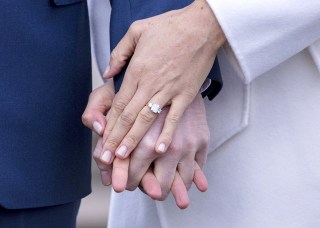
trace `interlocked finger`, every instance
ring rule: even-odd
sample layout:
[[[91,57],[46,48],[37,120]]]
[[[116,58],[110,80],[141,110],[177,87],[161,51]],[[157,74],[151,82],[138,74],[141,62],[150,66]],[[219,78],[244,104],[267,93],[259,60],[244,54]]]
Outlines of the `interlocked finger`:
[[[142,108],[134,120],[132,127],[129,129],[128,133],[124,136],[119,145],[115,153],[117,157],[124,158],[128,157],[132,151],[136,148],[138,144],[149,129],[157,117],[160,111],[161,107],[165,106],[168,102],[166,95],[156,94],[150,102]],[[107,141],[113,139],[113,131]],[[119,132],[121,130],[115,130],[121,126],[115,126],[114,131]],[[149,103],[156,104],[157,104],[155,108],[153,104],[153,106],[149,107]],[[122,138],[119,133],[119,138],[117,134],[117,139]]]
[[[129,158],[127,158],[123,160],[116,158],[113,163],[112,178],[112,183],[113,189],[117,192],[121,192],[125,190],[127,184],[128,176],[129,162]]]
[[[192,184],[194,177],[194,169],[192,168],[194,165],[194,158],[191,159],[193,160],[187,159],[185,159],[179,162],[177,167],[177,171],[178,171],[183,182],[187,190],[189,190]]]
[[[172,184],[171,191],[175,199],[177,205],[180,209],[184,209],[188,207],[190,202],[187,189],[178,171],[176,171],[174,179]]]
[[[151,168],[150,167],[143,177],[139,186],[140,190],[142,191],[149,196],[154,200],[158,200],[161,196],[161,189],[160,185],[153,172]]]
[[[111,181],[112,169],[112,165],[108,165],[101,162],[100,159],[100,155],[102,151],[102,138],[99,138],[99,139],[95,148],[93,152],[93,157],[100,171],[101,179],[102,183],[107,186],[111,184],[112,180]]]
[[[167,157],[162,157],[155,160],[154,165],[154,173],[161,187],[162,197],[158,200],[165,200],[170,192],[172,184],[174,180],[176,172],[177,162]]]
[[[194,162],[194,177],[193,181],[198,189],[199,191],[204,192],[208,189],[208,182],[204,173],[200,167],[197,162]]]
[[[127,189],[132,191],[136,189],[138,187],[141,180],[148,169],[152,164],[153,160],[156,158],[157,154],[151,151],[146,150],[142,150],[138,147],[130,157],[130,165],[129,169],[128,180]]]
[[[179,124],[181,118],[184,112],[189,104],[186,100],[180,98],[180,99],[173,100],[168,114],[165,120],[164,126],[156,144],[156,151],[160,153],[164,153],[172,142],[174,135]]]

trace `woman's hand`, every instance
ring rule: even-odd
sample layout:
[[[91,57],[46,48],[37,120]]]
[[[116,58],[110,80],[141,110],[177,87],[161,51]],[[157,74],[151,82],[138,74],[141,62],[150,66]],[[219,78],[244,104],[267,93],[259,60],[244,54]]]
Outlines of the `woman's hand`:
[[[187,7],[133,23],[127,33],[112,52],[110,66],[105,74],[106,79],[112,77],[119,73],[130,57],[132,57],[128,67],[120,90],[116,96],[111,109],[107,129],[104,136],[105,143],[101,157],[102,162],[110,165],[115,155],[121,158],[126,158],[137,145],[155,120],[158,114],[153,112],[147,105],[151,103],[157,104],[162,108],[170,104],[170,109],[158,139],[155,139],[155,150],[161,154],[168,149],[180,119],[186,109],[195,97],[208,74],[213,64],[218,49],[225,41],[225,37],[208,4],[203,0],[197,0]]]

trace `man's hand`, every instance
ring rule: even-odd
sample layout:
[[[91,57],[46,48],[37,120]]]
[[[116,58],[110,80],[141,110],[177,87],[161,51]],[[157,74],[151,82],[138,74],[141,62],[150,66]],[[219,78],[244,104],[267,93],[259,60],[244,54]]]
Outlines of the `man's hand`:
[[[115,158],[114,162],[109,165],[97,162],[98,166],[100,170],[102,183],[105,185],[109,185],[112,184],[113,189],[117,192],[121,192],[125,190],[128,178],[129,164],[129,158],[123,160],[118,158]],[[144,174],[140,183],[139,186],[142,192],[143,192],[154,200],[164,200],[162,195],[160,183],[156,178],[151,167],[149,167],[148,171]],[[182,209],[187,208],[190,202],[188,195],[188,190],[179,173],[179,171],[175,171],[174,179],[171,186],[171,191],[178,207]],[[203,192],[207,190],[208,186],[207,180],[203,172],[196,161],[195,163],[194,170],[194,174],[193,181],[198,189]],[[94,151],[94,157],[99,156],[102,151],[102,138],[100,138],[97,143],[96,147]],[[170,183],[166,183],[167,185]]]
[[[161,154],[168,149],[180,119],[185,110],[195,97],[208,74],[213,64],[218,49],[225,41],[224,35],[213,13],[205,0],[196,0],[190,5],[182,9],[169,12],[133,23],[129,30],[111,54],[110,66],[105,74],[106,79],[112,77],[119,73],[130,57],[132,57],[128,67],[120,90],[116,97],[111,109],[107,130],[104,137],[107,141],[104,146],[104,154],[100,157],[104,163],[111,164],[115,154],[121,158],[126,158],[137,145],[150,127],[157,116],[146,106],[149,102],[159,104],[161,108],[170,104],[170,110],[167,116],[161,133],[155,144],[155,150]]]
[[[89,100],[86,108],[82,116],[82,121],[84,125],[93,130],[100,136],[102,136],[105,129],[106,123],[106,115],[110,108],[114,97],[114,88],[112,80],[109,80],[107,83],[92,91],[89,97]],[[96,162],[98,167],[100,171],[102,183],[105,185],[111,185],[111,175],[112,167],[100,161],[100,156],[102,148],[102,142],[100,138],[101,143],[99,141],[96,148],[93,152],[93,157]]]
[[[123,191],[124,189],[133,190],[141,184],[143,189],[151,198],[164,201],[171,190],[175,198],[177,205],[181,208],[186,208],[189,204],[189,200],[187,191],[194,182],[200,191],[205,191],[207,188],[207,181],[201,169],[205,161],[207,154],[208,143],[210,137],[203,100],[200,93],[187,109],[182,117],[167,153],[163,154],[156,153],[154,148],[156,140],[161,132],[164,121],[168,112],[168,107],[159,115],[147,133],[130,156],[130,162],[127,157],[123,162],[117,158],[114,160],[113,179],[113,187],[118,191]],[[127,175],[124,170],[128,170]]]
[[[202,166],[205,161],[209,135],[202,98],[198,96],[186,112],[182,120],[181,127],[178,128],[178,134],[170,148],[170,152],[161,156],[154,151],[154,146],[155,140],[161,132],[161,128],[165,117],[165,111],[159,116],[158,120],[150,130],[150,134],[147,134],[137,148],[137,155],[133,154],[134,158],[131,170],[129,172],[129,158],[123,160],[116,158],[112,164],[108,165],[100,161],[100,157],[102,150],[102,139],[100,138],[94,151],[93,156],[100,170],[102,183],[105,185],[113,184],[114,189],[118,192],[124,191],[127,186],[129,175],[129,182],[128,189],[132,190],[139,185],[142,190],[153,199],[160,200],[164,200],[171,189],[171,191],[179,208],[186,208],[189,204],[189,200],[187,191],[193,181],[200,191],[205,191],[208,186],[207,181],[199,165]],[[86,109],[83,115],[83,120],[86,126],[96,131],[101,136],[106,123],[105,115],[110,107],[113,94],[113,88],[112,84],[106,84],[93,91],[91,95]],[[101,123],[101,129],[93,127],[95,122]],[[141,163],[141,169],[145,170],[144,174],[139,167]],[[155,166],[149,166],[153,162]],[[134,173],[127,175],[132,171]],[[168,173],[168,179],[165,177]],[[170,161],[167,165],[166,161]],[[151,160],[147,159],[154,158]]]
[[[105,129],[106,123],[106,115],[109,110],[111,107],[114,97],[115,92],[114,87],[112,80],[109,80],[108,82],[96,89],[92,91],[89,97],[88,103],[86,108],[82,116],[82,121],[84,125],[93,130],[99,135],[102,136]]]

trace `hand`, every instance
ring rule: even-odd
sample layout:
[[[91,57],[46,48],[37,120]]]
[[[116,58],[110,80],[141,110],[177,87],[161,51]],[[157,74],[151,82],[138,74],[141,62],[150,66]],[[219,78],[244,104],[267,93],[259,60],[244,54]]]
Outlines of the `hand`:
[[[129,158],[123,159],[115,158],[114,162],[109,165],[102,163],[97,163],[100,170],[102,183],[107,186],[112,183],[113,187],[116,192],[121,192],[125,190],[128,178],[129,164]],[[162,196],[160,183],[158,181],[151,168],[149,167],[148,171],[144,174],[140,183],[139,188],[146,194],[155,200],[160,200]],[[171,191],[178,207],[184,209],[188,207],[190,201],[188,195],[187,188],[180,175],[179,171],[175,171],[175,175],[171,187]],[[207,180],[203,172],[197,163],[195,163],[193,181],[198,189],[203,192],[207,190],[208,186]],[[98,141],[95,149],[93,155],[95,159],[99,157],[102,150],[102,137]]]
[[[113,170],[112,179],[114,180],[113,185],[116,191],[120,192],[125,189],[134,190],[141,182],[143,190],[152,198],[159,200],[164,200],[171,190],[179,207],[184,208],[188,206],[189,202],[187,191],[191,186],[193,181],[200,191],[205,191],[207,187],[206,179],[201,169],[205,161],[207,153],[207,149],[210,136],[206,120],[206,115],[203,100],[200,93],[187,109],[183,116],[167,153],[163,154],[156,153],[154,149],[155,142],[161,131],[164,120],[168,112],[168,108],[165,108],[162,113],[158,116],[154,123],[130,156],[130,162],[127,157],[124,161],[115,158],[113,165],[117,168]]]
[[[221,29],[210,8],[205,0],[196,0],[189,6],[179,10],[172,11],[150,18],[135,22],[111,54],[110,66],[105,74],[106,79],[115,76],[124,66],[127,60],[132,56],[120,90],[116,96],[110,112],[110,117],[104,139],[107,139],[103,150],[105,151],[101,158],[106,163],[111,164],[115,154],[121,158],[126,158],[137,145],[157,116],[146,106],[149,102],[158,104],[162,107],[171,105],[161,133],[155,145],[155,150],[160,153],[165,152],[171,143],[175,130],[183,113],[195,97],[208,74],[213,64],[218,49],[226,40]]]
[[[102,136],[106,125],[106,115],[109,110],[111,107],[114,97],[115,92],[113,82],[114,81],[110,80],[108,82],[94,90],[90,94],[87,106],[82,116],[82,121],[84,125],[93,130],[99,135]]]
[[[170,150],[173,154],[179,156],[169,156],[171,152],[163,155],[177,160],[170,163],[168,171],[170,179],[166,179],[163,172],[167,170],[166,166],[166,162],[154,162],[154,169],[147,167],[146,173],[141,173],[138,167],[131,169],[135,172],[140,172],[137,177],[133,174],[130,175],[131,183],[127,186],[129,167],[129,158],[123,160],[116,158],[111,166],[100,162],[99,158],[102,151],[102,139],[99,140],[93,154],[101,173],[101,177],[103,185],[108,185],[113,184],[113,188],[118,192],[124,191],[126,187],[132,190],[135,188],[134,182],[138,183],[143,191],[152,198],[158,200],[164,200],[170,189],[176,201],[177,206],[181,208],[186,208],[189,204],[189,200],[187,191],[191,184],[192,180],[200,191],[205,191],[209,185],[199,165],[202,166],[205,161],[209,135],[202,98],[198,96],[186,112],[183,119],[186,123],[182,122],[180,126],[186,129],[178,128],[177,136],[177,145],[184,145],[184,147],[178,149],[178,147],[172,148],[176,141],[174,140]],[[144,155],[144,150],[150,154],[161,156],[154,152],[154,140],[159,134],[161,126],[161,117],[164,121],[165,115],[165,110],[150,130],[151,134],[147,134],[138,146],[140,153],[135,159],[138,159]],[[105,90],[99,88],[91,98],[85,113],[89,114],[98,107],[103,106],[103,99],[93,99],[100,97],[99,93],[105,93]],[[195,156],[182,156],[180,152],[186,152],[191,148],[195,148],[190,150],[198,150]],[[135,163],[141,162],[144,170],[151,162],[144,159],[142,161],[136,160]],[[194,164],[194,166],[186,166],[183,164]],[[94,118],[90,118],[89,122],[93,122]],[[100,113],[103,117],[104,110]],[[179,157],[184,158],[179,161]],[[192,158],[192,162],[187,160]],[[161,181],[157,181],[157,176]],[[181,140],[185,140],[183,144]],[[100,105],[98,101],[102,102]],[[156,176],[154,173],[156,170]]]
[[[106,125],[106,115],[110,108],[114,97],[114,88],[112,80],[109,80],[107,83],[92,91],[89,97],[89,100],[86,108],[82,116],[82,121],[84,125],[93,130],[99,135],[102,136]],[[111,167],[101,162],[100,157],[102,146],[102,141],[97,145],[101,145],[101,150],[94,150],[93,157],[96,162],[98,167],[99,167],[102,181],[106,185],[111,184],[111,176],[110,178],[111,171]]]

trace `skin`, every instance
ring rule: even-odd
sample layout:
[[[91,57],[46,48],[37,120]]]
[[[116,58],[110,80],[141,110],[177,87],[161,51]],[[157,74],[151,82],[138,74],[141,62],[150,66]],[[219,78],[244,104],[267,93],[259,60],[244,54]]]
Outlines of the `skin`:
[[[138,187],[153,199],[158,200],[164,200],[171,191],[175,199],[177,206],[183,209],[189,206],[190,201],[188,195],[188,190],[193,182],[200,191],[205,191],[208,186],[206,178],[200,167],[204,164],[207,154],[207,149],[209,137],[209,132],[206,120],[203,101],[200,94],[191,104],[183,116],[171,146],[166,154],[160,154],[154,151],[154,144],[160,133],[163,125],[164,120],[167,114],[167,110],[160,114],[150,129],[138,145],[130,157],[123,159],[116,158],[111,165],[101,162],[100,157],[102,150],[102,138],[98,142],[96,148],[92,154],[100,170],[102,183],[106,185],[112,185],[116,192],[121,192],[126,189],[133,190]],[[107,83],[92,92],[89,98],[88,104],[82,119],[84,124],[95,131],[101,136],[106,126],[106,122],[105,115],[111,106],[113,97],[113,87],[112,83]],[[100,124],[101,128],[93,127],[97,122]]]
[[[165,119],[163,127],[155,144],[155,149],[159,154],[167,151],[173,139],[180,120],[184,112],[194,99],[212,66],[218,50],[224,43],[226,39],[213,13],[205,0],[196,0],[190,5],[182,9],[168,12],[154,17],[134,22],[127,33],[112,52],[109,66],[106,71],[104,77],[109,78],[118,74],[130,57],[131,59],[120,90],[117,94],[111,108],[108,125],[104,134],[105,144],[100,158],[103,163],[110,164],[115,156],[123,159],[128,157],[141,140],[159,115],[152,112],[146,105],[150,102],[158,104],[162,107],[171,105]]]
[[[140,180],[151,165],[153,165],[153,172],[161,187],[162,196],[158,200],[164,200],[169,193],[175,176],[175,171],[177,170],[181,179],[188,190],[190,188],[194,179],[194,172],[196,163],[202,167],[205,161],[207,154],[207,149],[210,136],[205,113],[203,101],[200,94],[190,105],[185,112],[179,124],[175,135],[174,135],[172,143],[165,154],[159,154],[154,149],[156,141],[159,136],[169,109],[168,107],[159,115],[147,133],[140,142],[130,157],[130,163],[128,180],[127,185],[127,190],[133,190],[139,185]]]

